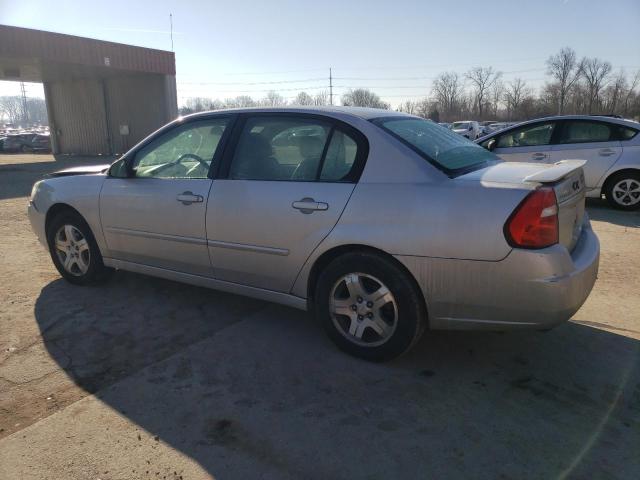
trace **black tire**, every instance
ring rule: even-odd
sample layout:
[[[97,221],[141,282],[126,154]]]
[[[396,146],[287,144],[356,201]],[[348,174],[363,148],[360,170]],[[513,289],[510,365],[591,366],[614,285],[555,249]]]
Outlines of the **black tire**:
[[[408,351],[419,339],[424,331],[427,320],[427,311],[417,285],[413,279],[391,259],[374,253],[363,252],[361,253],[348,253],[336,258],[320,273],[316,286],[314,300],[314,314],[322,324],[327,334],[340,349],[354,356],[373,361],[383,361],[392,359]],[[341,320],[351,325],[349,317],[337,315],[335,322],[330,310],[331,295],[335,295],[334,288],[346,288],[338,283],[345,275],[353,273],[364,274],[366,280],[370,277],[378,280],[389,290],[395,301],[395,326],[389,337],[384,341],[382,336],[376,341],[383,343],[370,346],[359,344],[357,339],[346,332],[344,327],[340,329]],[[375,332],[367,332],[374,336],[379,335]],[[360,342],[364,341],[366,330]]]
[[[104,266],[102,257],[94,236],[89,226],[83,218],[77,213],[69,210],[56,215],[49,223],[47,231],[47,241],[52,260],[57,270],[64,279],[76,285],[89,285],[99,283],[106,280],[112,272],[112,269]],[[66,270],[59,255],[58,256],[56,245],[56,235],[66,225],[70,225],[79,231],[88,244],[88,254],[86,263],[88,267],[84,273],[80,272],[80,269],[76,267],[75,272],[70,272]]]
[[[634,204],[625,205],[623,196],[620,200],[616,197],[616,192],[614,192],[614,187],[625,181],[630,182],[634,182],[634,184],[640,184],[640,172],[636,171],[626,171],[624,172],[620,172],[613,175],[606,181],[603,191],[608,202],[613,208],[626,211],[632,211],[640,208],[640,201],[638,201]],[[631,195],[634,195],[629,198],[638,199],[640,200],[640,191]]]

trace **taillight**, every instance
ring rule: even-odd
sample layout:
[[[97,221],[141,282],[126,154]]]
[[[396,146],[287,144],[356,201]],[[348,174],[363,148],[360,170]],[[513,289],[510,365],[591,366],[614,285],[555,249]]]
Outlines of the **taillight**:
[[[510,246],[521,248],[543,248],[558,243],[559,237],[558,214],[558,206],[554,190],[548,187],[544,187],[531,192],[518,206],[506,222],[504,229],[505,236]]]

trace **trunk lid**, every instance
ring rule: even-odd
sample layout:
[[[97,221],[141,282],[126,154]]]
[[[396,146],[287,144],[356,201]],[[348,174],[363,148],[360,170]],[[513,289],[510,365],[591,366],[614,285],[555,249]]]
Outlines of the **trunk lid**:
[[[585,211],[585,186],[584,173],[582,167],[587,161],[581,160],[565,160],[552,164],[542,164],[511,162],[498,162],[486,168],[457,177],[461,180],[478,181],[489,187],[500,188],[512,188],[518,185],[530,191],[542,185],[552,187],[556,195],[558,206],[559,242],[571,251],[580,237]]]

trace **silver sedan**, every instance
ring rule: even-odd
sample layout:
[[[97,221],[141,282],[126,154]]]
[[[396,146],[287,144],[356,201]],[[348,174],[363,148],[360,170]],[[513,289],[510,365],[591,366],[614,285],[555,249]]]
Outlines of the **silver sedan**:
[[[105,279],[116,268],[264,299],[312,311],[333,341],[346,352],[371,360],[391,359],[412,347],[426,329],[546,329],[569,319],[586,300],[596,279],[600,247],[584,209],[585,185],[581,161],[540,164],[505,162],[476,144],[434,123],[413,116],[381,110],[349,108],[235,109],[180,118],[146,138],[112,165],[66,170],[34,184],[28,209],[32,226],[63,278],[82,286]]]

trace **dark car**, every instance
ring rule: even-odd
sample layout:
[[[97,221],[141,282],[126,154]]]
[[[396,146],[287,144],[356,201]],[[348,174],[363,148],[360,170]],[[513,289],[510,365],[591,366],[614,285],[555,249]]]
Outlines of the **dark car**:
[[[2,151],[7,152],[25,152],[23,153],[42,151],[40,152],[50,151],[50,144],[49,135],[47,135],[28,133],[30,134],[24,134],[10,135],[5,138],[2,147]]]

